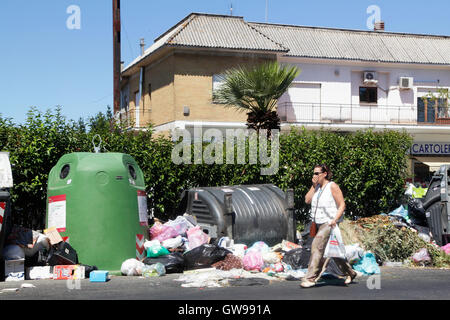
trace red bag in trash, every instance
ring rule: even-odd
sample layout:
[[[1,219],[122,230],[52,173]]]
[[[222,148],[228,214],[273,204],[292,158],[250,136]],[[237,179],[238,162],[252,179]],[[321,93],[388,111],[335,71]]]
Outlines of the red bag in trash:
[[[172,227],[158,223],[157,222],[154,226],[150,228],[150,236],[151,240],[158,240],[161,242],[168,239],[174,238],[178,236],[178,232]]]

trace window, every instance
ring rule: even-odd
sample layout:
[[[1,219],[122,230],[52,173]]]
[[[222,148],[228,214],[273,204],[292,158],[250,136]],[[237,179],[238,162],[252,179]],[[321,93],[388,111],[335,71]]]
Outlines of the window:
[[[219,89],[221,85],[222,85],[224,81],[221,75],[217,75],[217,74],[212,76],[213,86],[213,90],[215,90]]]
[[[360,87],[359,89],[360,103],[377,103],[377,87]]]
[[[121,93],[121,109],[128,111],[129,105],[129,87],[127,84],[126,86],[122,88]]]
[[[420,122],[425,122],[434,123],[440,119],[446,119],[450,118],[450,114],[447,99],[438,98],[434,99],[426,97],[417,97],[417,112],[418,110],[417,121]]]
[[[222,76],[217,74],[216,74],[212,76],[212,85],[213,99],[213,103],[219,104],[222,102],[215,100],[214,99],[214,91],[220,88],[220,87],[223,83],[224,82]]]

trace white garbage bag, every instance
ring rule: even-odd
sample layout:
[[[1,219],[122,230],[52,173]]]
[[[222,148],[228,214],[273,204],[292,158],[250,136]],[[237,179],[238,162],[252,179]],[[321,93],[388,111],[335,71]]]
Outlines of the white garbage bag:
[[[121,270],[122,274],[128,276],[139,276],[141,275],[145,265],[140,261],[136,259],[128,259],[122,263]]]
[[[166,248],[168,249],[172,248],[176,248],[180,247],[183,243],[182,237],[181,236],[177,236],[176,238],[167,239],[163,241],[162,241],[161,245]]]
[[[357,263],[363,256],[364,254],[364,250],[361,248],[359,243],[355,244],[345,246],[346,257],[347,261],[351,264]]]

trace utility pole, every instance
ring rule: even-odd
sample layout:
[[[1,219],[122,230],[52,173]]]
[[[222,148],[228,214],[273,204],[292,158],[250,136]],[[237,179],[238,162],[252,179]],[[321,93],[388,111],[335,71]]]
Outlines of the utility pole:
[[[120,0],[113,0],[113,62],[114,86],[114,101],[113,110],[114,114],[120,110],[120,89],[121,67],[121,30],[120,7]]]

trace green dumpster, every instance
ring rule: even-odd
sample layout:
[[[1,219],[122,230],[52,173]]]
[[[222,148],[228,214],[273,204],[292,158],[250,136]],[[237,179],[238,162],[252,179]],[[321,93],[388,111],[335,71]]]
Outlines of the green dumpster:
[[[47,205],[46,228],[56,227],[63,238],[77,251],[79,262],[83,264],[94,265],[100,269],[109,270],[115,272],[119,270],[123,261],[132,258],[144,258],[143,243],[148,237],[147,198],[142,170],[130,155],[119,153],[72,153],[63,156],[50,172],[48,180]]]

